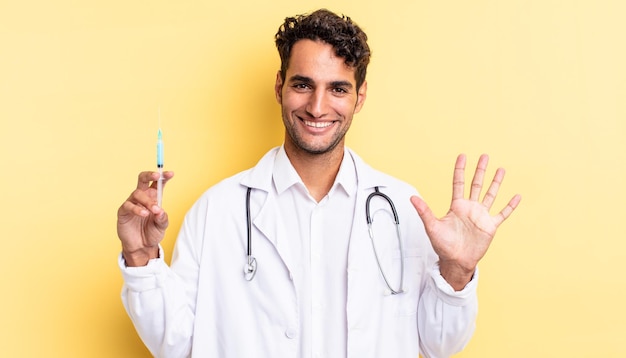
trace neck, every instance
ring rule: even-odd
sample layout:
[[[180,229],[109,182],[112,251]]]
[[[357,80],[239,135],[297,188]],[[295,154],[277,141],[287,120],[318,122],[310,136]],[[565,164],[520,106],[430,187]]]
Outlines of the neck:
[[[335,180],[344,156],[344,145],[339,145],[328,153],[318,154],[307,153],[285,145],[285,151],[290,161],[312,197],[318,202],[326,196],[330,190]]]

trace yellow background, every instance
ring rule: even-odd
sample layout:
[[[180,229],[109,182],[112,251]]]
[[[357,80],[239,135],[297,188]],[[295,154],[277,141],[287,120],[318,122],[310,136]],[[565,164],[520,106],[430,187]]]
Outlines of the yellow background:
[[[481,265],[480,306],[476,335],[460,357],[626,357],[625,207],[626,159],[626,5],[620,0],[402,1],[144,1],[16,1],[0,0],[0,244],[0,357],[149,357],[120,304],[121,276],[116,265],[119,245],[115,230],[116,210],[134,187],[137,172],[154,168],[158,107],[164,132],[166,168],[178,173],[167,189],[164,203],[172,222],[164,243],[168,259],[184,214],[200,193],[220,179],[252,166],[269,147],[281,144],[283,132],[279,109],[272,92],[278,61],[272,37],[284,17],[324,7],[350,15],[367,31],[374,54],[369,71],[369,96],[348,137],[348,144],[372,165],[414,184],[440,216],[449,204],[452,167],[457,153],[467,152],[472,168],[481,152],[490,153],[492,166],[504,166],[508,173],[497,204],[498,210],[515,192],[523,195],[521,206],[502,227]]]

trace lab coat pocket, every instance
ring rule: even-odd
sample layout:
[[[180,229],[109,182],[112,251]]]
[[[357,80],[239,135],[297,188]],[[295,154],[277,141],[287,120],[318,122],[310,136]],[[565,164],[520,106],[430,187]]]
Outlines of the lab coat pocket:
[[[420,289],[423,272],[423,252],[417,248],[405,248],[403,253],[404,259],[403,293],[394,296],[397,301],[397,316],[404,316],[415,315],[417,312],[418,302],[420,295]],[[394,272],[400,272],[402,265],[401,254],[400,250],[394,250],[393,259]]]

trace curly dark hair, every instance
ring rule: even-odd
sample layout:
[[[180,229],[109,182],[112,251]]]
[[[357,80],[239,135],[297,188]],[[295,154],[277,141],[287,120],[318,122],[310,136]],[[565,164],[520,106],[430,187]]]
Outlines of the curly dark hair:
[[[307,15],[298,15],[294,17],[287,17],[275,36],[275,41],[281,60],[281,77],[284,83],[292,47],[300,39],[320,40],[331,45],[335,50],[336,55],[346,60],[345,64],[355,69],[355,77],[357,90],[365,80],[367,68],[370,60],[371,52],[367,43],[367,35],[348,17],[344,15],[340,16],[326,9],[321,9]]]

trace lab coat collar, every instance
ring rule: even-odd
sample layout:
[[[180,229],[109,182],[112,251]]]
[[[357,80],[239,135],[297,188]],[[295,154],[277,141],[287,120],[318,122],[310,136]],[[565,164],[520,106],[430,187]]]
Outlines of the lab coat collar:
[[[299,185],[304,186],[300,177],[291,163],[282,145],[277,152],[274,163],[274,168],[272,174],[275,187],[278,194],[279,195],[294,185]]]
[[[270,192],[272,181],[272,172],[276,155],[280,147],[275,147],[266,153],[259,161],[256,166],[250,169],[240,182],[243,186],[268,192]]]
[[[385,188],[389,186],[391,177],[373,168],[363,161],[355,152],[348,148],[348,152],[354,161],[357,175],[357,187],[358,191],[366,190],[367,191],[371,191],[375,187]]]

